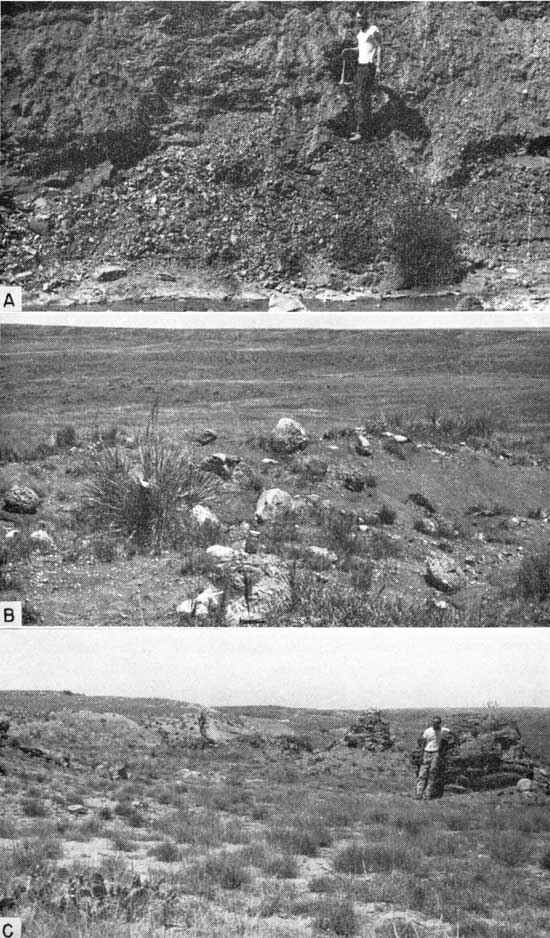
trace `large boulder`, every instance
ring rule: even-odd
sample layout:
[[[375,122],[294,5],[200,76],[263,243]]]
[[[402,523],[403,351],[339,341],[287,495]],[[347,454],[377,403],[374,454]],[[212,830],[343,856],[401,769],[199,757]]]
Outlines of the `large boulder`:
[[[304,449],[309,445],[309,438],[304,428],[296,421],[291,418],[281,418],[271,432],[270,437],[270,444],[273,451],[278,453],[289,455]]]
[[[265,491],[261,494],[257,502],[255,512],[255,518],[258,523],[263,523],[274,520],[279,516],[291,510],[293,506],[293,499],[291,495],[285,491],[277,488],[273,488]]]
[[[448,557],[442,557],[432,556],[427,559],[426,564],[426,580],[429,585],[442,592],[450,594],[454,593],[461,589],[465,584],[466,580],[464,573],[454,560]]]
[[[4,497],[3,507],[8,512],[24,514],[35,514],[40,504],[41,498],[31,487],[14,484]]]
[[[288,567],[278,556],[266,554],[247,555],[246,561],[230,565],[227,571],[230,577],[233,588],[237,589],[240,595],[228,603],[225,616],[226,625],[235,626],[245,623],[262,623],[267,617],[286,610],[290,600],[290,581]]]
[[[276,292],[269,297],[269,308],[270,312],[298,312],[307,309],[298,297],[287,294]]]

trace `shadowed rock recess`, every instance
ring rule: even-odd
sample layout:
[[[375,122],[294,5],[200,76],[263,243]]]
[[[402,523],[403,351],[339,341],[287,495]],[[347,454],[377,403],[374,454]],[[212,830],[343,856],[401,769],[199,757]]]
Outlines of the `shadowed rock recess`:
[[[340,85],[341,50],[353,40],[354,3],[4,3],[3,8],[3,156],[6,168],[1,208],[6,220],[7,273],[32,286],[37,265],[146,260],[221,271],[238,283],[340,288],[361,274],[363,287],[378,283],[391,259],[396,220],[407,207],[432,205],[444,230],[454,217],[464,244],[476,246],[467,263],[528,249],[532,258],[546,249],[548,226],[550,6],[546,3],[377,3],[373,14],[385,40],[384,72],[375,99],[375,140],[356,147],[346,140],[354,125],[352,86]],[[431,272],[432,280],[456,278],[463,271],[445,267]]]

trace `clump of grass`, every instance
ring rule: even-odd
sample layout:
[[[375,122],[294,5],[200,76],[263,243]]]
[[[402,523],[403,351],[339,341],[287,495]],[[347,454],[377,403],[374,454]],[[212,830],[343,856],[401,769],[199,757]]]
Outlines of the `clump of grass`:
[[[292,912],[292,906],[295,899],[295,888],[292,884],[286,883],[266,883],[262,888],[262,892],[257,913],[261,918],[268,918],[274,916],[289,916]]]
[[[397,515],[395,511],[389,506],[385,503],[383,503],[377,513],[376,518],[377,523],[381,525],[393,525],[396,519]]]
[[[287,853],[276,854],[268,858],[264,867],[266,873],[279,879],[295,879],[298,875],[299,871],[299,867],[297,859],[294,855]]]
[[[333,894],[341,889],[341,883],[339,878],[326,875],[320,875],[310,880],[308,887],[310,892],[322,894]]]
[[[133,852],[136,848],[135,844],[126,834],[117,831],[111,835],[111,841],[115,849],[121,852]]]
[[[291,852],[300,855],[312,857],[317,856],[320,844],[318,832],[295,828],[283,828],[272,833],[272,838],[274,842]]]
[[[325,514],[322,519],[322,527],[329,547],[340,554],[347,555],[366,553],[366,543],[357,525],[357,518],[354,513],[333,509]]]
[[[5,858],[9,867],[14,875],[27,875],[48,866],[48,862],[63,857],[63,849],[59,840],[55,838],[29,838],[18,842],[11,849],[6,852]]]
[[[158,550],[171,544],[180,537],[182,528],[190,523],[186,512],[197,503],[207,501],[215,491],[216,483],[214,476],[197,468],[184,448],[166,439],[157,428],[157,416],[154,410],[150,421],[138,439],[137,453],[132,458],[117,447],[100,451],[93,456],[90,464],[91,480],[87,488],[86,510],[93,523],[131,540],[139,550],[153,549]]]
[[[344,937],[357,934],[358,923],[353,904],[349,899],[330,898],[320,901],[317,906],[317,910],[314,921],[314,928],[318,931]]]
[[[391,438],[384,441],[383,446],[384,451],[390,455],[402,461],[406,461],[406,455],[403,449],[403,445]]]
[[[91,545],[92,550],[95,560],[104,563],[109,563],[114,562],[117,558],[117,542],[115,538],[107,535],[99,535],[92,540]]]
[[[222,853],[218,855],[208,858],[202,866],[202,870],[210,880],[220,885],[223,889],[232,890],[237,889],[247,884],[250,880],[250,872],[239,855],[230,853]]]
[[[363,843],[353,842],[340,849],[334,857],[334,867],[337,872],[348,873],[363,875],[369,872],[390,872],[398,868],[403,869],[414,868],[416,861],[404,845],[383,842],[379,843]]]
[[[175,843],[168,841],[164,841],[161,843],[156,845],[149,850],[149,855],[161,862],[170,863],[179,862],[182,856],[180,848]]]
[[[77,434],[75,428],[72,424],[68,424],[57,430],[55,437],[55,441],[57,449],[68,449],[77,445]]]
[[[531,854],[530,842],[528,838],[514,832],[504,831],[494,833],[488,845],[488,850],[492,859],[506,866],[517,866],[527,862]]]
[[[369,542],[369,549],[374,560],[379,560],[398,557],[402,555],[402,546],[400,542],[392,537],[383,532],[376,531],[372,536]]]
[[[550,598],[550,548],[526,555],[523,559],[519,569],[517,583],[517,591],[526,599],[543,602]]]
[[[136,808],[129,803],[124,801],[122,802],[118,802],[115,807],[115,814],[124,819],[128,825],[135,828],[142,827],[145,825],[145,817]]]
[[[42,818],[47,816],[47,808],[43,801],[33,798],[27,798],[22,803],[22,808],[23,812],[27,817],[36,818]]]

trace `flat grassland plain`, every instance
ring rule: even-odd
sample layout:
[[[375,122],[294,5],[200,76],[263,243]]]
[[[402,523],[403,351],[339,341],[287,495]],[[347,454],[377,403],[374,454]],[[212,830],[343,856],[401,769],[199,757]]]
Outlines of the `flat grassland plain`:
[[[196,730],[201,707],[172,700],[105,698],[47,692],[1,692],[2,724],[0,791],[5,809],[0,825],[0,906],[2,913],[22,916],[27,938],[100,938],[153,938],[180,933],[197,938],[356,936],[366,938],[541,938],[550,931],[550,818],[544,785],[527,795],[513,788],[445,794],[440,801],[414,802],[415,776],[408,754],[433,713],[423,710],[394,710],[382,714],[395,740],[385,752],[349,747],[342,740],[357,712],[255,707],[204,710],[207,741]],[[490,710],[477,716],[515,722],[533,761],[549,771],[550,712],[546,709]],[[474,714],[442,712],[451,729]]]
[[[0,585],[5,596],[25,600],[24,621],[54,625],[387,625],[549,625],[548,548],[550,427],[549,396],[550,331],[222,331],[105,329],[3,325],[2,329],[2,441],[0,483],[3,498]],[[284,452],[270,434],[282,416],[300,421],[308,436],[307,447]],[[267,522],[257,526],[255,516],[259,496],[276,487],[292,496]],[[32,514],[13,513],[6,498],[14,483],[35,490],[38,506]],[[189,513],[197,503],[207,505],[218,519],[200,522]],[[206,553],[212,544],[232,548],[225,558]],[[216,452],[230,457],[203,467],[199,463]],[[197,601],[206,589],[211,599]]]

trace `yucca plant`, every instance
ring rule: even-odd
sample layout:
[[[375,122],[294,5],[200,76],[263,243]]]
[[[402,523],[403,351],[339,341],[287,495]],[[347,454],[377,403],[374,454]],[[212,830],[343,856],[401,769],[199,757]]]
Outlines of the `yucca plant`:
[[[185,526],[188,512],[195,504],[209,500],[217,489],[216,477],[194,466],[186,449],[167,439],[157,427],[157,410],[153,408],[151,417],[142,433],[138,435],[137,454],[128,455],[117,447],[102,450],[92,457],[91,476],[86,498],[88,512],[97,526],[108,526],[113,532],[132,540],[139,550],[151,549],[158,550],[172,542]]]

